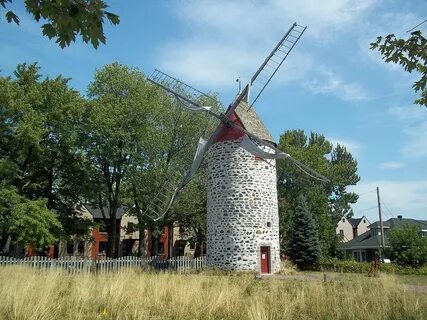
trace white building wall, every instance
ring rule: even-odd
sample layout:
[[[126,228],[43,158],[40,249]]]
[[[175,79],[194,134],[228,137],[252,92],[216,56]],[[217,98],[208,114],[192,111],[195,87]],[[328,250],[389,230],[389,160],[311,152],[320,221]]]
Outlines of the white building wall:
[[[338,223],[336,228],[336,232],[339,236],[341,229],[343,232],[343,242],[347,242],[353,239],[353,228],[350,222],[344,217],[342,217]]]
[[[363,216],[362,219],[359,224],[357,229],[358,233],[358,235],[360,235],[368,231],[370,229],[368,228],[370,224],[368,220],[367,220],[365,216]]]
[[[280,267],[279,222],[275,160],[264,161],[256,159],[253,155],[240,147],[237,141],[221,141],[211,146],[209,152],[208,175],[207,224],[207,261],[209,265],[231,270],[247,270],[260,271],[260,246],[270,246],[270,269],[273,273],[279,271]]]

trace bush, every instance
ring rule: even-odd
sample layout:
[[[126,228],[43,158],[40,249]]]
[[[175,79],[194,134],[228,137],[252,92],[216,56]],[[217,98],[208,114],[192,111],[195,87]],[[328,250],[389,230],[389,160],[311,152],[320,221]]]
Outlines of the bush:
[[[368,273],[370,267],[370,263],[366,262],[358,262],[354,260],[341,260],[334,258],[329,258],[321,261],[321,269],[327,271],[331,271],[349,273]],[[391,263],[387,264],[382,262],[380,266],[380,271],[386,273],[394,274],[415,275],[427,275],[427,266],[415,268],[408,266],[401,266],[397,264]]]

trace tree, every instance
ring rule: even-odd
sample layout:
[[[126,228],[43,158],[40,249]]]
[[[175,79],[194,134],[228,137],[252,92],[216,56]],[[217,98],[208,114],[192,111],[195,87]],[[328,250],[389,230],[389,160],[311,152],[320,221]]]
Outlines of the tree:
[[[12,207],[19,204],[22,212],[30,212],[22,209],[24,205],[41,214],[40,220],[46,210],[50,210],[61,223],[62,228],[57,228],[50,238],[67,238],[76,228],[82,220],[78,217],[73,209],[74,205],[81,199],[84,193],[82,188],[84,177],[81,173],[85,164],[76,151],[76,146],[78,127],[82,114],[82,99],[77,92],[68,87],[68,80],[60,76],[53,79],[47,78],[43,79],[39,73],[40,68],[35,64],[28,65],[22,64],[17,67],[13,77],[0,77],[0,175],[6,195],[16,194],[15,201],[9,201],[8,213],[19,212]],[[82,229],[78,228],[79,232],[88,233],[88,227]],[[38,227],[35,223],[28,226]],[[54,230],[47,226],[46,230]],[[50,219],[45,219],[48,225]]]
[[[206,172],[202,169],[196,176],[186,187],[174,205],[172,211],[173,219],[177,222],[184,233],[185,237],[195,244],[195,250],[194,257],[198,257],[203,254],[203,246],[206,241],[206,228],[207,200],[206,177]]]
[[[382,54],[384,61],[388,63],[391,62],[401,64],[407,72],[411,73],[415,71],[421,74],[421,78],[412,85],[416,93],[420,93],[420,98],[414,101],[416,102],[414,103],[427,107],[427,91],[426,87],[427,83],[427,41],[420,30],[416,30],[410,34],[409,38],[405,39],[401,38],[397,38],[394,34],[390,34],[384,37],[379,36],[375,42],[371,43],[371,49],[376,49]]]
[[[310,210],[304,195],[300,195],[297,199],[297,205],[291,216],[291,222],[289,232],[289,240],[288,253],[291,260],[301,269],[308,269],[318,264],[320,259],[320,252],[319,239],[317,227],[314,217]]]
[[[298,204],[297,199],[301,194],[305,195],[315,217],[320,240],[321,250],[323,256],[335,255],[338,242],[335,229],[337,223],[343,216],[352,217],[351,205],[357,201],[357,195],[352,192],[348,192],[347,187],[356,184],[360,179],[357,173],[357,162],[343,146],[339,145],[333,148],[332,144],[321,134],[311,133],[309,137],[301,130],[288,130],[280,138],[279,147],[312,168],[330,179],[330,183],[321,182],[310,176],[287,160],[281,160],[277,162],[279,207],[281,242],[282,251],[286,251],[290,221],[290,216]]]
[[[136,168],[145,168],[143,160],[150,156],[150,149],[158,143],[156,132],[161,129],[156,119],[157,106],[161,103],[161,98],[155,88],[147,82],[140,71],[117,63],[113,63],[96,72],[94,80],[88,87],[88,95],[91,100],[87,107],[86,113],[87,119],[82,130],[81,145],[82,154],[92,166],[87,172],[91,182],[91,192],[88,198],[92,204],[98,206],[103,214],[108,231],[108,256],[113,257],[117,255],[118,238],[117,233],[117,210],[125,201],[124,187],[125,182],[131,182]],[[149,184],[135,184],[135,189],[151,188]],[[108,211],[104,210],[105,206]]]
[[[414,267],[423,265],[427,263],[427,237],[422,237],[422,236],[418,227],[413,225],[407,225],[400,229],[395,229],[391,230],[388,237],[391,250],[391,258],[396,260],[398,264],[404,265],[408,265]]]
[[[105,1],[99,0],[63,0],[59,1],[37,0],[26,0],[25,5],[27,12],[38,22],[42,19],[46,21],[42,26],[42,33],[50,39],[54,38],[61,48],[68,46],[76,40],[76,35],[80,34],[83,41],[88,44],[89,40],[95,49],[101,43],[105,44],[106,40],[103,28],[104,18],[106,18],[111,24],[116,25],[120,22],[119,16],[105,10],[108,6]],[[6,11],[5,18],[9,23],[13,22],[19,25],[20,19],[13,11]],[[7,4],[12,2],[12,0],[0,0],[0,4],[5,10]]]
[[[3,182],[0,186],[0,241],[1,245],[0,252],[4,253],[8,253],[11,242],[15,242],[21,245],[30,245],[43,248],[53,243],[57,238],[61,226],[55,213],[47,208],[47,199],[31,200],[21,196],[13,188],[5,186]]]
[[[183,108],[177,100],[170,97],[161,89],[154,87],[158,96],[157,103],[153,104],[151,110],[153,114],[152,129],[149,142],[145,147],[143,154],[136,155],[137,159],[130,168],[131,174],[125,185],[128,195],[136,209],[135,213],[138,219],[141,235],[144,229],[150,229],[154,236],[159,235],[164,226],[172,226],[178,224],[193,230],[198,251],[204,239],[205,225],[204,226],[206,208],[202,209],[204,203],[201,191],[193,186],[203,187],[200,174],[196,175],[195,182],[190,184],[176,199],[181,205],[175,206],[163,216],[159,217],[166,210],[165,205],[170,199],[173,192],[180,182],[186,171],[190,168],[197,145],[200,137],[209,137],[217,124],[213,118],[203,113],[194,113]],[[199,99],[200,104],[212,106],[215,110],[220,108],[219,102],[211,99],[205,101],[203,97],[190,97],[194,99]],[[152,205],[153,199],[157,199],[154,207],[158,208],[157,212],[145,212],[147,206]],[[140,255],[144,251],[142,247],[143,243],[140,241]],[[189,226],[192,221],[195,225]]]

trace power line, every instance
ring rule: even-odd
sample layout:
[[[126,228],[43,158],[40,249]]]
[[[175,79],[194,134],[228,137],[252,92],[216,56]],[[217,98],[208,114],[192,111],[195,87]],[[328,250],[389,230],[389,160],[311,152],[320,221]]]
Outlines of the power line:
[[[406,30],[407,33],[410,32],[416,28],[420,26],[426,22],[427,22],[427,19],[425,19],[425,20],[421,22],[414,27],[407,31]]]
[[[363,211],[361,212],[365,211],[368,211],[373,209],[377,209],[377,206],[373,206],[365,209],[359,210],[357,211]]]
[[[361,194],[358,194],[359,197],[364,196],[364,195],[376,192],[375,188],[374,190],[368,191]]]
[[[391,218],[395,218],[395,216],[391,211],[383,200],[381,202],[385,207],[390,214],[391,216]]]

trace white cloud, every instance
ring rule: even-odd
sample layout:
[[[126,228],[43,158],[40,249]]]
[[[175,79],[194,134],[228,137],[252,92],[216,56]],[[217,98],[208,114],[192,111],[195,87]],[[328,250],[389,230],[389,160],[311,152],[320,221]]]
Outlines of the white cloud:
[[[316,78],[305,83],[305,87],[315,94],[329,94],[334,95],[345,101],[359,101],[366,100],[370,97],[367,92],[363,87],[356,83],[346,82],[339,76],[335,73],[328,69],[324,67],[319,67],[317,75],[321,77]]]
[[[371,0],[360,1],[354,0],[329,0],[321,4],[316,0],[294,0],[290,1],[278,0],[269,0],[261,2],[240,0],[234,1],[221,0],[213,1],[194,1],[179,2],[177,12],[182,19],[197,24],[202,28],[209,28],[223,33],[229,37],[244,37],[248,34],[258,38],[262,39],[277,32],[284,33],[283,27],[288,25],[297,20],[302,24],[310,24],[310,31],[308,36],[315,37],[323,42],[331,30],[340,30],[346,28],[350,25],[360,23],[365,12],[372,8],[377,1]]]
[[[236,1],[219,0],[215,1],[191,1],[178,2],[173,11],[189,26],[189,32],[185,37],[168,43],[159,49],[159,68],[195,85],[207,86],[215,90],[219,87],[227,87],[234,84],[234,80],[239,76],[245,84],[265,58],[269,51],[292,23],[297,20],[302,24],[310,24],[304,36],[321,45],[341,31],[362,23],[364,13],[373,7],[375,0],[360,1],[352,0],[330,0],[320,5],[317,0],[301,0],[297,1],[269,0],[262,2],[240,0]],[[301,50],[296,54],[291,54],[285,63],[286,73],[279,73],[274,83],[279,84],[286,82],[300,80],[308,74],[318,73],[312,53],[305,53]],[[334,75],[340,82],[340,96],[347,100],[360,99],[366,94],[357,84],[345,82]],[[322,92],[331,93],[331,89],[323,88]],[[330,79],[331,85],[335,85],[334,79]]]
[[[378,186],[380,190],[380,199],[383,204],[382,209],[386,221],[390,217],[400,215],[409,218],[427,219],[427,180],[394,181],[390,180],[380,180],[376,181],[363,182],[352,188],[360,197],[354,208],[355,217],[366,215],[371,222],[378,220],[377,201],[375,189]]]
[[[382,169],[390,170],[394,170],[403,168],[407,166],[407,164],[403,162],[391,161],[389,162],[385,162],[380,164],[379,167]]]

